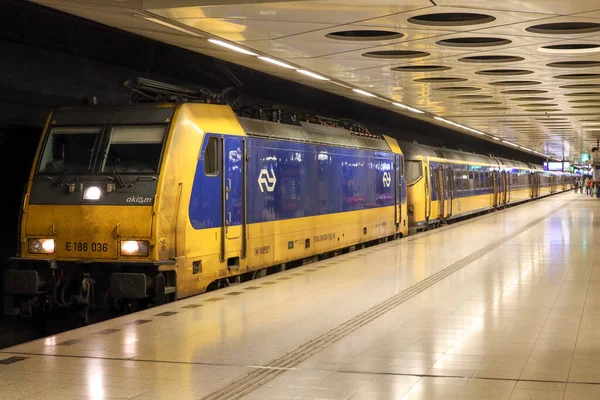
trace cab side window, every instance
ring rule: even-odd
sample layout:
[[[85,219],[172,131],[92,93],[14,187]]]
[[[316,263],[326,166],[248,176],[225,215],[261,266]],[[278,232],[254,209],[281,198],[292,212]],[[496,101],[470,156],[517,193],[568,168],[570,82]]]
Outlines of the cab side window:
[[[210,176],[214,176],[218,175],[219,171],[218,164],[218,150],[219,146],[218,143],[218,139],[214,137],[210,137],[207,144],[204,154],[204,167],[205,175]]]

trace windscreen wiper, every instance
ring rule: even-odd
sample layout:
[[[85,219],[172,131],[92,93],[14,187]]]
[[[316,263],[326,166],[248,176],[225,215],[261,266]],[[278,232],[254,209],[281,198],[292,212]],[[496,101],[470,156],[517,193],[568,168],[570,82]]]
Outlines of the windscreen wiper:
[[[127,187],[128,186],[121,175],[118,170],[117,165],[121,160],[113,154],[111,157],[111,159],[113,163],[113,169],[111,173],[114,178],[114,180],[118,183],[121,188]],[[105,153],[103,161],[105,162],[108,159],[109,155],[108,151]]]
[[[92,151],[91,147],[90,149],[86,150],[84,154],[77,162],[66,168],[64,172],[57,180],[54,184],[56,187],[60,186],[67,176],[71,174],[74,170],[77,167],[81,164]]]
[[[117,158],[114,163],[113,165],[113,169],[112,173],[120,187],[123,188],[128,186],[121,175],[118,170],[117,165],[120,161],[121,160]]]

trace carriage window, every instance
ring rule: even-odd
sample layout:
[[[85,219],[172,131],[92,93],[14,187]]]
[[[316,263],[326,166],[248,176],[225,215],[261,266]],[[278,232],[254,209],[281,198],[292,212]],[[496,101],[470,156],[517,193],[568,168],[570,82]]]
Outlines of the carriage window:
[[[475,188],[474,183],[474,173],[475,172],[471,171],[469,173],[469,189],[472,190]]]
[[[413,184],[422,177],[422,170],[421,161],[417,161],[407,160],[406,163],[406,173],[407,185]]]
[[[218,175],[218,139],[214,137],[210,137],[205,150],[204,155],[204,166],[205,174],[210,176],[214,176]]]

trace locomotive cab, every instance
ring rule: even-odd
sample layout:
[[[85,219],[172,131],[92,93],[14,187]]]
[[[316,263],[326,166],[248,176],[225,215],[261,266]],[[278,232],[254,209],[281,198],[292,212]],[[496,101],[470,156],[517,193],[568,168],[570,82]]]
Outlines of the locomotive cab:
[[[170,263],[164,260],[158,263],[158,248],[154,234],[156,210],[160,179],[170,130],[176,107],[148,107],[108,108],[91,107],[60,109],[51,113],[42,137],[23,201],[20,231],[20,252],[5,275],[5,314],[30,313],[32,308],[38,305],[48,308],[55,306],[66,307],[80,304],[89,308],[96,288],[102,291],[95,299],[141,298],[150,293],[168,296],[169,274],[162,274],[159,267]]]

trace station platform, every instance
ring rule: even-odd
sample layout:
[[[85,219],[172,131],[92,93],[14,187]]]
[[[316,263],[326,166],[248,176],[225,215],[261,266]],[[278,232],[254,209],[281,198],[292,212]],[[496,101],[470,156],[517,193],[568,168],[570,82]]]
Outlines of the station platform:
[[[342,400],[407,399],[600,399],[600,201],[571,191],[498,212],[238,285],[0,351],[0,400],[33,399],[204,399],[327,399]]]

